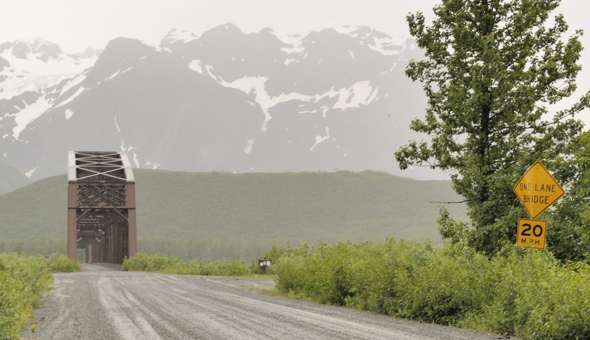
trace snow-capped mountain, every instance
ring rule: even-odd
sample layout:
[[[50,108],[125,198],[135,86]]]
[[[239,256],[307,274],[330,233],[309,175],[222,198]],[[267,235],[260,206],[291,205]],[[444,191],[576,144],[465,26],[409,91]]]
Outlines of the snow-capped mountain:
[[[408,59],[420,56],[412,42],[395,42],[387,34],[364,27],[349,27],[316,31],[303,36],[279,36],[268,28],[254,33],[245,33],[231,23],[214,28],[200,35],[178,30],[169,31],[158,46],[149,46],[136,39],[120,38],[112,40],[96,58],[96,53],[67,55],[55,44],[44,42],[30,44],[8,43],[0,45],[0,93],[0,156],[33,179],[64,172],[66,151],[72,149],[114,149],[126,152],[136,167],[161,168],[195,171],[282,171],[352,169],[372,169],[394,172],[393,151],[410,137],[407,127],[412,117],[424,108],[424,100],[418,87],[405,77],[404,68]]]
[[[38,39],[30,42],[18,41],[0,43],[0,138],[5,141],[11,141],[18,140],[20,134],[27,126],[31,122],[38,118],[52,106],[55,96],[46,91],[62,81],[79,73],[93,64],[98,55],[98,51],[90,50],[83,54],[77,55],[66,55],[57,44]]]

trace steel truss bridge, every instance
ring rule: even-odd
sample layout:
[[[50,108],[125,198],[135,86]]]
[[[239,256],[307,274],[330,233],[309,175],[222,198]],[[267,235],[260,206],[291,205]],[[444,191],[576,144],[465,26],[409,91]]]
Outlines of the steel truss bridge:
[[[91,263],[121,263],[127,257],[134,256],[137,252],[137,242],[135,188],[134,176],[127,157],[123,154],[116,152],[70,151],[68,163],[68,217],[67,248],[69,257]]]

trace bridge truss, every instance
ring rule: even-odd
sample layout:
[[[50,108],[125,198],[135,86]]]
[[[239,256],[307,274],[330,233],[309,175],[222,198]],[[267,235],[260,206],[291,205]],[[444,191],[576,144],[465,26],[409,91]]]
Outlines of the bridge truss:
[[[133,173],[126,155],[117,152],[69,151],[68,178],[68,256],[73,259],[78,259],[78,255],[84,256],[85,262],[122,263],[125,257],[134,256],[137,252],[136,208],[135,197],[135,183]]]

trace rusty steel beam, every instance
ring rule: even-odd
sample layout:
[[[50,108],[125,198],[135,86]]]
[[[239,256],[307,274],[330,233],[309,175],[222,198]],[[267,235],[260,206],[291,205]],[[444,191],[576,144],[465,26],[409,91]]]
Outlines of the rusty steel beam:
[[[85,248],[86,260],[92,262],[100,262],[121,263],[124,258],[136,255],[137,249],[136,207],[135,196],[135,183],[133,173],[127,157],[123,154],[115,152],[71,151],[69,155],[68,174],[68,205],[67,246],[68,256],[73,259],[77,259],[77,248]]]

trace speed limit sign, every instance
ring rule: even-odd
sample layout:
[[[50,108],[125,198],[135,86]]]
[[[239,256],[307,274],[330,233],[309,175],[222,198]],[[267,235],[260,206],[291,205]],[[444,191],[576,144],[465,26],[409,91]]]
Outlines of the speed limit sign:
[[[530,248],[543,249],[545,248],[546,230],[546,222],[537,220],[520,219],[518,224],[517,233],[517,247],[522,248]]]

